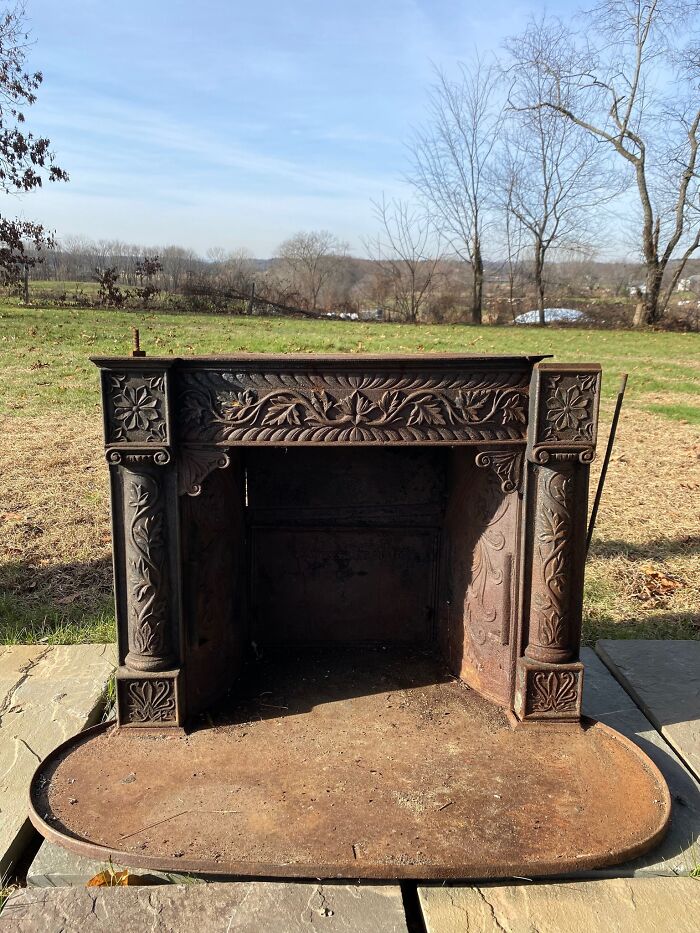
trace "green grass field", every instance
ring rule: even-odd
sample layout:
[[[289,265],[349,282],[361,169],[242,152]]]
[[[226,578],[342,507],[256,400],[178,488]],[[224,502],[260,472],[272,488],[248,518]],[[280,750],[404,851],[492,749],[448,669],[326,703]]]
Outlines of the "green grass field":
[[[537,328],[418,325],[180,315],[145,312],[26,308],[8,300],[0,305],[0,412],[3,416],[0,458],[0,540],[4,558],[0,573],[0,641],[98,641],[113,636],[106,470],[102,456],[97,370],[89,361],[89,355],[125,355],[131,349],[131,328],[140,327],[142,347],[151,355],[232,354],[239,352],[380,352],[549,353],[561,361],[600,362],[604,370],[601,441],[603,446],[621,371],[630,376],[618,444],[611,468],[596,537],[587,568],[585,637],[700,637],[700,538],[697,533],[700,504],[700,335],[694,334]],[[663,591],[654,575],[677,584]]]
[[[139,326],[142,346],[150,355],[231,354],[238,352],[379,352],[550,353],[558,360],[600,361],[606,375],[603,386],[603,397],[612,398],[617,390],[617,374],[624,370],[630,372],[629,402],[682,421],[700,422],[700,411],[691,402],[700,381],[700,336],[695,334],[517,327],[476,327],[464,325],[410,325],[288,319],[243,318],[232,316],[122,312],[110,310],[26,309],[8,303],[0,306],[0,349],[5,377],[0,387],[2,410],[33,415],[56,403],[67,410],[84,410],[97,402],[97,382],[94,368],[87,359],[91,355],[120,355],[130,352],[132,327]]]

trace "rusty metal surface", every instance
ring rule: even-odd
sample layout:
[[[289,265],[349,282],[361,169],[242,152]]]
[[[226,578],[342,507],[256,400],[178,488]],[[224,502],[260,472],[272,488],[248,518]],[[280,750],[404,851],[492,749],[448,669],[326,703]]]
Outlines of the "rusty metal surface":
[[[585,517],[589,465],[595,454],[600,373],[598,364],[543,364],[540,357],[241,355],[236,357],[96,359],[101,372],[106,454],[111,474],[115,579],[121,686],[117,707],[120,726],[178,727],[209,704],[234,680],[245,653],[272,644],[435,643],[456,675],[522,719],[579,720],[583,669],[578,663],[585,552],[580,540]]]
[[[444,512],[448,449],[420,447],[405,449],[246,450],[252,637],[257,646],[291,644],[313,645],[378,643],[431,644],[434,631],[438,545]]]
[[[337,650],[266,657],[247,675],[240,699],[188,734],[119,730],[108,724],[65,743],[38,770],[31,787],[32,821],[44,835],[82,854],[144,867],[263,876],[377,878],[476,878],[521,875],[530,877],[615,864],[644,852],[662,837],[670,814],[670,796],[661,775],[637,747],[600,723],[524,725],[512,730],[503,712],[445,673],[441,663],[422,653],[380,649],[355,652]]]

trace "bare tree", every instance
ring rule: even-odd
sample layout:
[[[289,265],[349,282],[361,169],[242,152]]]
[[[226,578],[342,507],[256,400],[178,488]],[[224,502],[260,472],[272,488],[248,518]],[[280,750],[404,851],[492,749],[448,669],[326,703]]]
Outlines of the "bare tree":
[[[476,55],[469,64],[460,64],[460,78],[454,82],[439,70],[430,98],[430,118],[428,128],[418,132],[412,144],[413,168],[410,179],[434,213],[445,238],[456,254],[469,264],[472,274],[472,321],[481,324],[484,280],[483,241],[487,209],[487,172],[497,138],[502,109],[497,102],[500,73],[495,65],[487,65]]]
[[[277,250],[277,256],[288,275],[294,289],[300,295],[308,310],[317,311],[321,293],[337,269],[339,260],[347,255],[347,245],[340,242],[333,234],[326,230],[319,231],[300,232],[283,242]]]
[[[551,40],[547,23],[532,23],[526,35],[507,43],[513,64],[507,71],[512,83],[509,93],[510,126],[504,137],[499,188],[506,207],[529,234],[532,246],[532,268],[540,324],[545,324],[546,266],[550,252],[561,246],[584,241],[592,208],[613,195],[609,178],[598,158],[596,143],[577,124],[561,119],[560,114],[537,104],[551,94],[552,73],[542,63],[541,53]]]
[[[376,236],[365,241],[366,252],[376,263],[381,277],[386,281],[396,309],[407,322],[415,323],[421,311],[433,292],[436,284],[439,265],[442,259],[440,239],[430,219],[425,213],[406,202],[397,199],[387,202],[384,197],[381,202],[373,202],[375,215],[380,225],[380,231]]]
[[[556,20],[550,21],[546,43],[539,41],[537,24],[530,25],[519,58],[523,67],[546,69],[549,79],[540,99],[532,106],[552,113],[590,135],[631,178],[636,191],[638,243],[645,264],[645,285],[635,323],[655,324],[664,314],[671,294],[687,262],[700,245],[700,229],[698,173],[700,50],[685,38],[697,24],[698,0],[604,0],[583,17],[582,29],[577,35]]]
[[[508,304],[511,318],[515,320],[517,307],[515,295],[516,285],[521,277],[522,256],[524,247],[524,228],[513,209],[514,181],[513,177],[506,179],[508,185],[503,202],[503,226],[505,257],[505,262],[508,290]]]
[[[256,267],[252,254],[244,248],[240,248],[227,254],[223,262],[222,273],[225,281],[229,287],[242,294],[254,294]]]

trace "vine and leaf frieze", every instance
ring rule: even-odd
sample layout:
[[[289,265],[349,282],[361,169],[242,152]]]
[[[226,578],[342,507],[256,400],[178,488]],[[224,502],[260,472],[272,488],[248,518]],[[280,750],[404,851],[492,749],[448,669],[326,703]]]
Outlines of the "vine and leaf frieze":
[[[167,439],[167,430],[165,414],[165,379],[163,375],[144,376],[139,374],[131,375],[115,373],[108,373],[107,378],[109,426],[108,435],[108,443],[140,442],[151,443],[165,443]]]
[[[157,484],[145,474],[130,480],[128,484],[127,511],[129,516],[128,529],[128,566],[127,583],[130,593],[129,646],[130,652],[157,659],[165,657],[167,638],[167,612],[163,587],[166,561],[164,530],[164,515]]]
[[[324,375],[207,373],[190,373],[182,377],[179,410],[181,421],[180,434],[185,441],[224,443],[228,441],[249,442],[407,442],[424,440],[508,440],[523,439],[527,422],[528,389],[524,373],[504,373],[472,378],[416,376],[405,377]]]

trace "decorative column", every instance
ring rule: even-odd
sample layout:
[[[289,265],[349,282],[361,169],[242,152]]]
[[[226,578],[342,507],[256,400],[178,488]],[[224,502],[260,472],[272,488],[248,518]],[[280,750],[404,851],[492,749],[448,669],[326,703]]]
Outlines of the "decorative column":
[[[120,666],[117,673],[117,712],[119,727],[169,727],[183,725],[179,664],[180,648],[179,549],[176,469],[172,454],[172,432],[169,413],[169,361],[140,359],[96,360],[101,369],[106,453],[111,475],[115,594]]]
[[[534,367],[531,387],[530,416],[527,456],[529,462],[526,560],[524,609],[526,622],[524,656],[518,660],[515,712],[521,720],[579,720],[584,667],[579,661],[585,553],[589,466],[595,455],[600,382],[600,366],[541,363]]]

